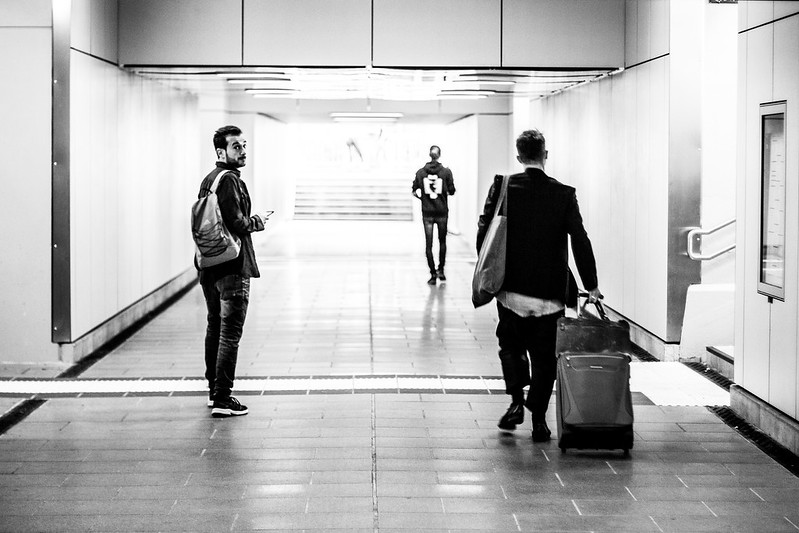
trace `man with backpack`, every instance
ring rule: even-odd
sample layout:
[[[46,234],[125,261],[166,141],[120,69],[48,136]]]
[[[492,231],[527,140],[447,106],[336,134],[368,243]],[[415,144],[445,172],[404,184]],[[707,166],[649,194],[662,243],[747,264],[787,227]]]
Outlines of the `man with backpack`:
[[[245,183],[241,178],[239,169],[246,165],[246,142],[237,126],[224,126],[214,133],[213,142],[217,157],[216,167],[202,181],[198,198],[203,198],[212,193],[216,194],[222,221],[229,232],[240,241],[239,253],[235,258],[210,266],[202,267],[202,258],[195,261],[207,307],[207,326],[205,340],[205,376],[209,385],[209,396],[208,405],[212,410],[212,417],[227,417],[247,414],[249,410],[231,395],[235,373],[239,345],[248,308],[250,279],[260,277],[250,233],[263,230],[268,216],[251,214],[251,200]]]
[[[425,247],[426,257],[431,276],[427,283],[434,286],[438,280],[446,281],[445,271],[447,225],[449,209],[447,199],[449,195],[455,195],[455,189],[452,173],[449,168],[443,166],[438,160],[441,154],[441,148],[433,144],[430,148],[429,154],[432,159],[416,172],[412,188],[412,193],[421,200],[423,224],[425,233]],[[439,265],[436,269],[432,250],[434,226],[437,226],[439,246]]]

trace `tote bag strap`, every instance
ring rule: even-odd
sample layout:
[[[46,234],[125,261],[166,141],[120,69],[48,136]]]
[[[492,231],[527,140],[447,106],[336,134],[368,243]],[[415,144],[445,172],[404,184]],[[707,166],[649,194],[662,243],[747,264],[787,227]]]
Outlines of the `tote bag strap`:
[[[500,193],[495,206],[494,217],[496,217],[500,212],[501,207],[502,207],[506,200],[509,177],[508,175],[503,175],[503,181],[501,186]],[[507,207],[504,212],[507,216]]]

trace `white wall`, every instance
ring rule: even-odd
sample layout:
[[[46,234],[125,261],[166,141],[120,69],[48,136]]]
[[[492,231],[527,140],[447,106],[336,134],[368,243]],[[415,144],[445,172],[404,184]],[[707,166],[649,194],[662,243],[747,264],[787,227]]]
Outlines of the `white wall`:
[[[624,4],[621,0],[371,0],[171,0],[119,0],[120,26],[120,60],[123,64],[230,65],[254,64],[320,66],[407,66],[411,67],[504,66],[612,67],[621,65],[624,59]]]
[[[282,65],[329,65],[334,66],[350,64],[367,65],[371,58],[371,0],[338,0],[334,3],[327,0],[247,0],[244,4],[243,48],[244,64]]]
[[[71,55],[71,159],[70,180],[71,210],[71,305],[73,341],[170,280],[192,267],[193,246],[188,228],[188,213],[201,178],[199,124],[196,97],[130,74],[114,66],[74,50]]]
[[[52,18],[50,1],[40,0],[21,2],[14,0],[0,0],[0,125],[0,142],[10,156],[4,158],[2,176],[3,193],[0,197],[0,224],[7,230],[0,233],[0,276],[5,282],[0,298],[0,361],[29,362],[56,362],[58,349],[51,341],[51,252],[51,122]]]
[[[621,65],[624,57],[624,34],[625,4],[623,0],[586,1],[582,0],[504,0],[502,27],[502,65],[506,67],[562,67],[566,65],[585,67],[612,67]]]
[[[269,219],[274,222],[292,220],[294,210],[295,174],[291,169],[288,155],[288,128],[286,124],[262,115],[255,115],[253,123],[253,141],[250,145],[250,151],[255,157],[250,169],[252,173],[247,184],[253,183],[250,190],[253,195],[253,209],[257,212],[268,210],[276,211]]]
[[[711,229],[735,217],[737,159],[736,150],[737,121],[735,112],[737,104],[737,26],[738,8],[736,4],[719,4],[705,3],[705,33],[702,57],[702,134],[701,143],[702,187],[701,224],[703,228]],[[733,283],[735,275],[735,250],[702,264],[702,283]],[[711,254],[735,242],[735,226],[733,225],[705,238],[701,249],[704,254]]]
[[[473,251],[475,248],[478,216],[482,213],[487,195],[496,174],[505,174],[512,170],[508,165],[506,156],[509,145],[510,116],[502,114],[496,115],[471,115],[447,125],[446,132],[449,147],[446,163],[453,172],[457,193],[450,201],[450,226],[457,229]]]
[[[620,74],[531,104],[529,126],[539,128],[546,137],[549,154],[547,173],[562,182],[575,187],[581,212],[596,255],[600,288],[612,308],[662,339],[667,337],[667,311],[668,185],[668,56],[645,64]]]
[[[739,63],[738,108],[739,130],[738,138],[737,213],[736,301],[735,382],[753,394],[795,419],[799,417],[799,361],[797,335],[799,320],[799,169],[799,153],[796,142],[799,134],[799,14],[770,23],[774,20],[799,11],[799,2],[739,2],[739,26],[742,30],[738,38]],[[786,133],[789,148],[786,157],[786,214],[785,301],[769,303],[766,297],[757,293],[761,196],[760,173],[760,103],[787,100]]]
[[[115,63],[117,62],[117,35],[118,5],[116,0],[71,0],[72,4],[71,39],[71,46],[93,56]]]
[[[449,201],[450,208],[449,227],[456,228],[471,245],[475,242],[479,198],[484,192],[478,187],[478,122],[475,114],[456,121],[446,126],[446,134],[449,146],[446,153],[446,164],[452,171],[457,193]]]

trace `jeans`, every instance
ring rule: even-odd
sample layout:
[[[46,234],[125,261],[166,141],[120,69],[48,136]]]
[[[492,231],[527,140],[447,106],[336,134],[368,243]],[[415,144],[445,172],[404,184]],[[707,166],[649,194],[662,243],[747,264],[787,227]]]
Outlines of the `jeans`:
[[[248,308],[250,279],[237,275],[228,275],[212,283],[203,283],[202,287],[207,307],[207,326],[205,340],[205,359],[206,369],[205,376],[209,384],[209,388],[216,398],[224,399],[230,396],[233,385],[239,345]]]
[[[539,317],[521,317],[497,302],[499,321],[496,332],[499,344],[499,355],[507,394],[511,395],[514,402],[521,402],[524,397],[523,387],[530,385],[525,405],[531,412],[533,422],[544,422],[556,375],[556,353],[557,319],[564,315],[564,311]]]
[[[437,225],[438,230],[439,252],[439,269],[442,270],[444,269],[446,255],[446,242],[448,215],[441,216],[423,216],[423,223],[425,235],[425,249],[428,266],[431,274],[435,274],[436,270],[432,251],[433,241],[433,235],[434,225]]]

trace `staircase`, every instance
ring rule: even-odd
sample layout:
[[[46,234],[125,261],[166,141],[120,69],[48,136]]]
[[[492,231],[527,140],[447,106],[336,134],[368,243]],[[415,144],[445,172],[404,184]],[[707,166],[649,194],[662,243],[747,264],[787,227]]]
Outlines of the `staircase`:
[[[405,173],[385,174],[366,169],[354,169],[345,173],[317,172],[297,177],[295,199],[295,219],[360,220],[413,220],[413,198],[411,194],[411,186],[413,175]]]

